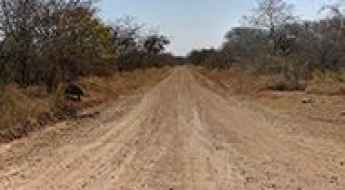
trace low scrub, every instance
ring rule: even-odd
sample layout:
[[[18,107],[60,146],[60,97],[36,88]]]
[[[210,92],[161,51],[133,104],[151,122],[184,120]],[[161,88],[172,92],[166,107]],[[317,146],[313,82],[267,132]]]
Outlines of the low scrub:
[[[23,89],[16,85],[8,85],[0,88],[0,143],[8,142],[26,135],[32,131],[40,129],[49,124],[68,119],[76,118],[79,110],[99,105],[103,103],[117,99],[120,96],[124,96],[134,94],[142,89],[152,87],[165,77],[169,69],[165,68],[157,69],[153,68],[144,70],[137,70],[130,72],[117,73],[107,77],[90,77],[81,79],[78,83],[86,93],[86,97],[84,97],[82,102],[78,103],[66,100],[64,94],[65,84],[60,84],[57,90],[51,94],[46,93],[47,91],[44,87],[36,86]]]
[[[229,87],[233,93],[238,94],[255,94],[261,91],[269,90],[280,91],[304,91],[310,94],[335,95],[345,95],[345,72],[343,71],[334,72],[330,71],[324,72],[317,71],[313,73],[311,78],[308,80],[305,79],[308,77],[296,77],[292,71],[288,72],[272,73],[261,73],[249,72],[246,70],[234,67],[228,70],[216,70],[210,71],[204,68],[203,74],[209,77],[223,86]]]
[[[345,95],[345,73],[344,71],[334,72],[329,71],[325,72],[317,71],[313,73],[313,78],[308,84],[308,88],[307,86],[306,92],[310,94],[334,95]]]
[[[284,75],[275,75],[271,76],[268,76],[264,78],[268,78],[267,86],[263,88],[266,88],[270,90],[283,91],[301,91],[306,89],[306,81],[304,80],[299,80],[286,78]]]

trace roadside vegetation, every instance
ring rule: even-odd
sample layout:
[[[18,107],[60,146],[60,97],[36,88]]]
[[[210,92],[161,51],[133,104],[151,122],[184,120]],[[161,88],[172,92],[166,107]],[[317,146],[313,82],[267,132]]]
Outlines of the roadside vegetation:
[[[66,88],[71,84],[77,84],[84,92],[86,96],[93,92],[97,88],[98,96],[106,96],[106,93],[115,93],[107,97],[116,97],[126,91],[148,85],[149,81],[155,83],[163,71],[159,71],[152,68],[160,68],[174,64],[175,58],[170,54],[164,52],[165,48],[170,42],[166,36],[157,32],[147,32],[151,30],[143,25],[138,23],[131,17],[120,18],[111,23],[104,22],[97,14],[97,10],[94,1],[90,0],[0,0],[0,135],[0,142],[20,137],[35,129],[44,126],[50,122],[73,117],[84,104],[95,105],[95,101],[101,103],[106,98],[93,97],[94,103],[87,102],[76,103],[72,101],[67,101],[65,96]],[[88,100],[92,98],[84,98]]]
[[[252,80],[242,80],[242,82],[249,82],[241,86],[251,87],[250,83],[261,83],[257,89],[251,89],[251,91],[267,89],[283,91],[305,90],[311,93],[338,95],[344,95],[345,91],[344,87],[345,65],[344,61],[345,55],[344,51],[345,47],[345,30],[344,26],[345,20],[344,9],[343,3],[325,6],[319,13],[325,15],[323,19],[314,21],[302,20],[293,14],[294,5],[290,4],[283,0],[260,0],[250,13],[243,18],[243,26],[232,28],[225,36],[225,41],[222,47],[218,49],[209,49],[193,50],[188,57],[190,62],[195,65],[203,66],[208,69],[229,70],[240,72],[238,75]],[[261,80],[254,80],[260,78],[265,78],[264,82]]]
[[[209,49],[193,50],[188,56],[189,62],[202,68],[201,72],[211,79],[233,96],[260,103],[260,107],[265,107],[279,112],[288,113],[298,117],[305,116],[314,120],[338,123],[345,123],[345,44],[345,19],[344,2],[340,1],[336,4],[326,5],[320,10],[320,14],[324,15],[321,20],[302,20],[294,15],[294,6],[283,0],[259,0],[253,10],[243,18],[243,26],[233,28],[225,34],[225,43],[218,49]]]

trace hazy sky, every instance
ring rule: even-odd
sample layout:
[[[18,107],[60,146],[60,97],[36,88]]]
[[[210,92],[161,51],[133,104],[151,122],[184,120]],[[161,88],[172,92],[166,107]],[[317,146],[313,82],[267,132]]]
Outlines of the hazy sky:
[[[225,34],[231,27],[238,26],[242,16],[250,11],[255,4],[256,0],[102,0],[99,4],[101,16],[108,21],[114,21],[120,17],[129,16],[135,17],[138,22],[146,24],[157,29],[164,34],[169,36],[172,42],[168,49],[172,52],[178,55],[184,55],[194,48],[213,47],[218,47],[222,44]],[[295,5],[296,14],[302,18],[311,19],[319,17],[318,12],[321,6],[333,0],[288,0],[288,2]]]

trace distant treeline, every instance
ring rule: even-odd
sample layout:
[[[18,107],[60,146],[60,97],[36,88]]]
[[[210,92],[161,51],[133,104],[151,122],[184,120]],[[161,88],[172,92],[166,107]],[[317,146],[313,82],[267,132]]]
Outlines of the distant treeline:
[[[77,80],[80,76],[97,75],[108,75],[115,71],[133,70],[138,68],[157,67],[167,64],[173,63],[174,59],[172,55],[164,53],[164,49],[170,42],[167,37],[158,33],[144,34],[142,25],[136,23],[130,18],[124,18],[112,24],[107,24],[99,18],[93,1],[89,0],[0,0],[0,83],[5,84],[14,82],[23,87],[34,85],[45,85],[49,91],[55,90],[60,82]]]
[[[209,49],[193,50],[188,56],[189,62],[210,68],[227,69],[233,66],[252,72],[271,74],[283,74],[289,80],[307,80],[315,70],[322,72],[330,71],[335,72],[339,72],[345,69],[345,17],[342,4],[330,5],[325,6],[321,11],[327,15],[324,19],[316,21],[304,21],[297,18],[293,13],[294,6],[285,2],[284,0],[260,0],[258,4],[249,15],[245,16],[243,20],[245,24],[241,27],[237,27],[230,30],[225,36],[225,41],[223,45],[220,49]]]

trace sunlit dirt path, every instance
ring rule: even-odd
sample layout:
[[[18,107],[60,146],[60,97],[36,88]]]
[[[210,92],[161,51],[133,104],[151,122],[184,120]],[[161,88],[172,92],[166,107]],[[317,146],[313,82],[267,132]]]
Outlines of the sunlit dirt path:
[[[85,128],[90,132],[80,135],[77,130],[71,130],[69,134],[71,140],[58,143],[34,139],[29,138],[0,147],[0,190],[140,190],[144,189],[157,190],[262,190],[268,189],[299,190],[345,190],[345,145],[328,139],[294,134],[281,129],[289,127],[289,123],[281,123],[277,120],[268,118],[258,111],[250,109],[234,99],[221,96],[205,86],[203,77],[194,77],[199,74],[191,68],[182,67],[173,70],[169,76],[150,91],[124,116],[110,121],[91,121]],[[30,152],[23,153],[24,147],[31,147]],[[108,113],[116,114],[111,108]],[[300,123],[301,127],[307,123]],[[300,125],[292,122],[291,125]]]

